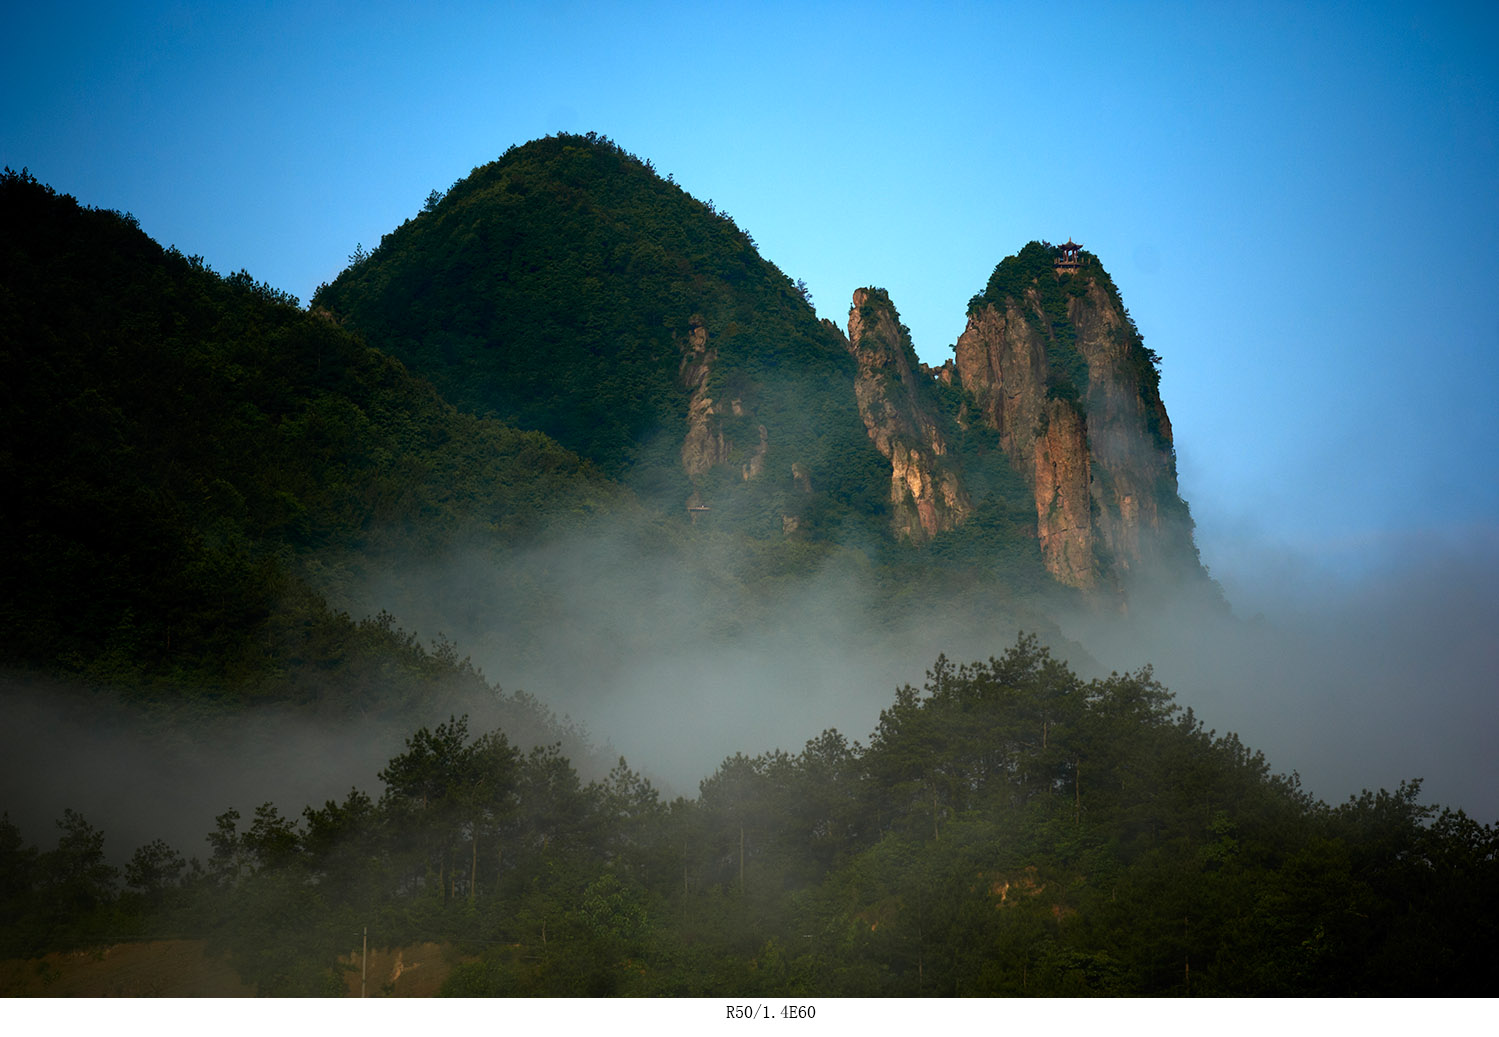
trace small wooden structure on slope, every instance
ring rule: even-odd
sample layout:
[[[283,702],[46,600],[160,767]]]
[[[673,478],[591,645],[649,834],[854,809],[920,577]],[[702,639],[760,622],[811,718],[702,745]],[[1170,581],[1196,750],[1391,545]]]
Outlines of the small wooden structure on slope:
[[[1068,243],[1058,246],[1060,253],[1054,263],[1055,270],[1059,273],[1074,273],[1083,265],[1080,256],[1081,246],[1073,242],[1069,236]]]

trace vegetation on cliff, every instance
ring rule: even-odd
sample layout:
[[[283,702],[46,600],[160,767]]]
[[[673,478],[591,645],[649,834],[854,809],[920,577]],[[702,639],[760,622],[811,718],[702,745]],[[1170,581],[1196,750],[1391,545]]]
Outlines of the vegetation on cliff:
[[[1084,298],[1091,284],[1101,288],[1112,307],[1124,317],[1124,326],[1116,332],[1124,339],[1126,353],[1146,403],[1150,432],[1160,441],[1164,435],[1158,414],[1162,409],[1159,393],[1159,355],[1147,348],[1122,302],[1118,289],[1096,256],[1080,251],[1081,266],[1078,272],[1057,276],[1055,264],[1062,251],[1049,243],[1032,241],[1019,252],[1000,261],[983,291],[969,299],[969,315],[988,305],[1003,311],[1010,301],[1043,317],[1047,331],[1048,395],[1084,408],[1090,386],[1089,363],[1077,347],[1077,332],[1069,311],[1069,300]],[[1169,438],[1161,441],[1169,449]]]

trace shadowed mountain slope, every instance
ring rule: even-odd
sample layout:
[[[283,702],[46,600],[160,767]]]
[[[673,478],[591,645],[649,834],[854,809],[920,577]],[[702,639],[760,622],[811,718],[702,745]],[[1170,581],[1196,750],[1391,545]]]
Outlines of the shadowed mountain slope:
[[[457,411],[399,364],[243,272],[226,278],[149,240],[128,216],[86,209],[23,174],[7,173],[0,188],[6,233],[0,247],[0,381],[3,385],[0,537],[8,545],[0,587],[0,620],[6,630],[0,664],[115,683],[158,683],[228,695],[337,696],[332,671],[343,672],[361,635],[375,643],[393,632],[371,628],[365,635],[323,603],[315,577],[333,556],[439,546],[475,527],[501,537],[524,537],[568,514],[628,507],[625,495],[577,457],[537,432],[524,432]],[[329,672],[293,691],[314,660]],[[385,646],[399,655],[408,648],[398,637]]]

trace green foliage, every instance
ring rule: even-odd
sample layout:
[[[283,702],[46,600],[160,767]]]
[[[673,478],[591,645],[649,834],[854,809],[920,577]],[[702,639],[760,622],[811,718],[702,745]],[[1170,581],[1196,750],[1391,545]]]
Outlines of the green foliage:
[[[138,848],[124,872],[127,885],[144,897],[154,906],[158,906],[167,899],[170,891],[181,884],[187,867],[187,861],[181,854],[161,840],[157,839],[144,846]]]
[[[0,662],[175,693],[285,698],[310,693],[300,662],[309,651],[328,661],[372,636],[323,605],[307,578],[328,555],[440,546],[472,528],[508,538],[534,535],[558,520],[622,498],[588,466],[541,435],[456,412],[395,362],[243,272],[222,279],[193,258],[160,249],[125,216],[82,208],[23,174],[7,173],[0,186],[7,233],[0,249],[0,290],[7,302],[0,324],[0,380],[6,385],[0,470],[9,491],[0,507],[0,536],[12,549],[0,577],[0,621],[7,627]]]
[[[780,536],[784,515],[796,516],[805,535],[828,536],[883,512],[883,501],[867,478],[881,461],[863,433],[852,392],[853,364],[838,333],[817,321],[803,289],[759,256],[749,236],[710,202],[698,201],[605,138],[562,134],[518,147],[457,183],[440,201],[387,236],[369,260],[350,268],[313,300],[422,375],[461,409],[542,431],[630,484],[674,517],[695,489],[712,502],[714,523],[759,537]],[[708,395],[715,400],[730,456],[721,468],[694,483],[684,475],[679,455],[686,432],[688,388],[681,380],[683,357],[694,326],[707,334]],[[761,477],[746,481],[741,472],[760,447],[760,427],[769,429]],[[799,465],[808,481],[798,487],[792,465]]]
[[[0,820],[0,900],[9,954],[78,944],[128,923],[202,933],[262,994],[326,994],[340,989],[347,956],[366,925],[378,946],[448,939],[466,955],[443,989],[449,995],[1041,995],[1047,996],[1481,994],[1492,981],[1499,886],[1499,830],[1419,803],[1419,782],[1360,796],[1335,810],[1311,800],[1231,735],[1219,737],[1177,706],[1148,670],[1085,682],[1025,635],[1000,657],[961,666],[939,657],[921,688],[901,687],[866,746],[826,730],[797,753],[734,754],[703,782],[698,798],[662,805],[654,789],[622,760],[605,780],[585,784],[554,746],[519,755],[499,731],[471,738],[465,718],[416,731],[380,775],[386,790],[377,802],[359,791],[292,820],[265,803],[243,831],[237,810],[220,816],[207,870],[190,869],[161,842],[140,849],[125,873],[134,893],[117,894],[98,831],[69,811],[55,852],[40,854]]]

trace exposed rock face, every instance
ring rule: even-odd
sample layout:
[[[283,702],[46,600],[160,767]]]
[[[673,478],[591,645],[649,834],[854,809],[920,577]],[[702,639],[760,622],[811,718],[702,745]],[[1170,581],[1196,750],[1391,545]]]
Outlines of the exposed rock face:
[[[1097,584],[1091,512],[1091,461],[1085,421],[1065,400],[1048,400],[1047,322],[1034,292],[1021,299],[1007,299],[1002,310],[991,304],[972,314],[955,347],[955,362],[961,382],[976,403],[980,419],[999,432],[1002,449],[1034,489],[1038,536],[1044,565],[1060,583],[1086,589]]]
[[[1045,566],[1059,582],[1076,587],[1091,587],[1097,582],[1093,552],[1094,532],[1091,511],[1091,462],[1084,420],[1070,404],[1063,400],[1050,400],[1045,407],[1045,431],[1034,443],[1034,483],[1038,522],[1038,537]]]
[[[1095,258],[1084,253],[1078,269],[1056,270],[1048,247],[1034,243],[1001,264],[984,295],[975,300],[952,359],[938,368],[920,364],[888,294],[877,288],[854,292],[847,334],[856,406],[868,439],[889,464],[890,525],[896,537],[919,544],[963,525],[970,517],[1028,524],[1032,503],[1041,562],[1054,579],[1102,601],[1122,602],[1134,587],[1133,575],[1169,570],[1180,561],[1201,574],[1192,543],[1190,518],[1177,492],[1170,426],[1159,397],[1154,366],[1108,277]],[[680,381],[687,394],[687,428],[680,452],[683,471],[723,515],[734,513],[725,487],[771,486],[785,536],[801,534],[804,516],[795,500],[814,490],[806,464],[777,447],[780,426],[760,416],[783,421],[788,408],[766,408],[761,384],[715,371],[719,352],[702,316],[693,317],[681,348]]]
[[[1003,449],[1035,492],[1038,538],[1046,567],[1060,582],[1083,589],[1117,584],[1134,570],[1168,558],[1195,559],[1189,518],[1177,492],[1170,426],[1156,388],[1149,356],[1095,258],[1084,253],[1078,272],[1062,272],[1043,266],[1019,290],[989,291],[970,314],[967,327],[955,346],[954,362],[962,388],[970,395],[979,419],[998,432]]]
[[[682,466],[689,477],[696,477],[728,459],[729,448],[719,424],[713,400],[708,394],[708,379],[718,354],[708,346],[708,333],[701,317],[695,315],[690,321],[688,341],[684,344],[679,375],[682,383],[689,391],[687,431],[681,452]]]
[[[1077,348],[1087,362],[1089,374],[1086,402],[1089,447],[1095,471],[1091,492],[1098,504],[1097,523],[1103,542],[1122,575],[1145,563],[1159,562],[1163,531],[1160,498],[1175,499],[1177,490],[1169,420],[1158,396],[1141,384],[1140,368],[1131,355],[1131,347],[1138,348],[1124,315],[1096,281],[1089,281],[1084,295],[1069,300],[1068,315],[1075,331]]]
[[[849,346],[858,363],[855,391],[861,417],[874,446],[892,463],[890,498],[896,535],[918,542],[959,525],[973,509],[956,471],[943,460],[948,450],[935,414],[922,397],[918,361],[887,294],[875,288],[855,291],[849,317]],[[920,377],[931,382],[931,376],[923,373]]]
[[[708,343],[708,331],[701,317],[695,314],[689,321],[689,335],[682,348],[679,376],[683,386],[689,390],[687,422],[687,430],[681,451],[682,468],[690,478],[695,478],[730,460],[734,444],[726,438],[722,428],[720,408],[709,394],[709,379],[719,354]],[[748,482],[763,474],[770,436],[765,425],[758,425],[758,444],[741,466],[742,480]],[[741,418],[745,412],[742,400],[735,397],[728,402],[728,414]]]
[[[795,461],[792,466],[792,473],[793,483],[798,490],[804,493],[812,493],[812,488],[809,474],[804,464]]]
[[[918,369],[922,374],[935,379],[946,385],[953,385],[956,378],[956,369],[954,360],[950,358],[939,367],[934,368],[924,363],[918,364]]]
[[[1034,313],[1029,318],[1017,300],[1010,300],[1002,312],[989,305],[969,317],[968,324],[955,346],[955,363],[961,383],[977,404],[981,419],[1000,433],[1001,446],[1023,474],[1031,468],[1046,401],[1046,342],[1041,324]]]

